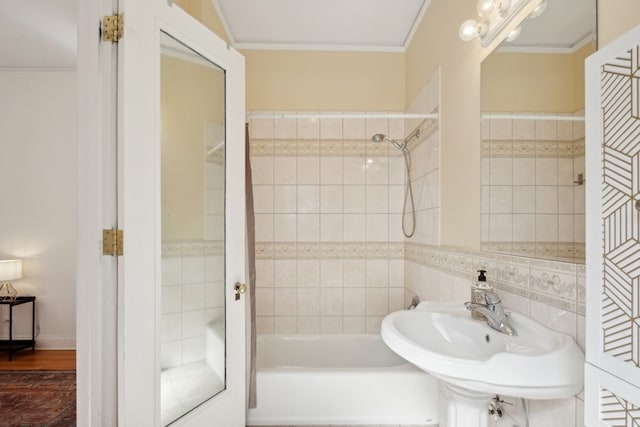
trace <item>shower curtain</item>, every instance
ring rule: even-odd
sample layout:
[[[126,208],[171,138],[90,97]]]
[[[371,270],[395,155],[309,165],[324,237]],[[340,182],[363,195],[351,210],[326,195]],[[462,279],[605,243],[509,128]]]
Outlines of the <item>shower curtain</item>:
[[[250,324],[249,369],[249,386],[248,407],[253,408],[257,407],[256,388],[256,326],[255,293],[256,274],[255,263],[255,225],[253,199],[252,184],[252,177],[250,159],[250,148],[249,125],[247,122],[245,125],[245,183],[246,205],[247,248],[247,265],[249,281],[250,317],[249,326]]]

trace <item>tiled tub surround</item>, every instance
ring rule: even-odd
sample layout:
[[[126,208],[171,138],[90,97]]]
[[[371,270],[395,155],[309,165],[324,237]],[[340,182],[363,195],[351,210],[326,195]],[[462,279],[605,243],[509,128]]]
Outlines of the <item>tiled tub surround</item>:
[[[584,173],[584,121],[537,120],[519,119],[483,119],[482,124],[483,139],[481,148],[482,158],[482,246],[484,250],[563,261],[584,262],[584,213],[585,185],[577,185],[578,175]],[[584,116],[582,111],[574,115]]]
[[[224,321],[224,283],[220,278],[220,271],[224,271],[223,247],[221,241],[183,241],[163,243],[162,248],[161,354],[161,369],[179,366],[205,359],[205,348],[206,325],[213,322]]]
[[[382,133],[399,140],[405,138],[404,121],[400,119],[290,119],[252,118],[250,124],[253,183],[256,225],[257,287],[256,297],[258,333],[349,333],[378,332],[382,318],[390,312],[403,308],[404,294],[404,239],[401,226],[406,171],[402,154],[387,143],[376,144],[369,140],[373,134]],[[422,176],[416,176],[425,194],[437,193],[437,187]],[[417,208],[427,206],[419,194],[416,199]],[[424,128],[422,140],[434,132]]]
[[[465,251],[411,243],[407,243],[405,249],[406,266],[405,279],[408,301],[414,294],[425,300],[453,300],[468,301],[470,296],[470,286],[477,276],[477,270],[481,268],[487,270],[489,284],[495,287],[507,308],[529,316],[549,327],[572,336],[584,351],[585,319],[585,266],[566,262],[547,261],[515,256]],[[581,397],[553,401],[529,400],[531,426],[582,426],[583,401]],[[502,396],[514,405],[505,407],[508,416],[499,421],[497,425],[506,427],[514,424],[509,415],[523,426],[519,400]]]

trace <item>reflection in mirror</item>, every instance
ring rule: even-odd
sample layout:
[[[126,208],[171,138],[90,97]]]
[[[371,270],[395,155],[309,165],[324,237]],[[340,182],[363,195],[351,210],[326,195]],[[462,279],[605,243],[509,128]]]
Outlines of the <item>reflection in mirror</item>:
[[[546,9],[539,17],[526,19],[522,24],[520,36],[513,41],[505,42],[482,63],[481,96],[482,122],[481,157],[482,163],[481,248],[486,251],[579,263],[584,263],[584,199],[586,183],[584,179],[584,59],[595,51],[595,0],[546,0]]]
[[[224,294],[225,272],[224,244],[225,228],[225,71],[167,34],[161,33],[161,159],[162,277],[161,300],[161,425],[167,425],[221,391],[225,389],[225,299]]]

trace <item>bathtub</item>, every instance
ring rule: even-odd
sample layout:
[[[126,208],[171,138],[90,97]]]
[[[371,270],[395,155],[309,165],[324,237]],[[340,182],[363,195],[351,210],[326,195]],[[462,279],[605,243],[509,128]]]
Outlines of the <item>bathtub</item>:
[[[404,360],[387,348],[380,335],[260,335],[257,341],[257,407],[248,411],[247,426],[273,425],[345,425],[388,424],[437,425],[437,380]]]

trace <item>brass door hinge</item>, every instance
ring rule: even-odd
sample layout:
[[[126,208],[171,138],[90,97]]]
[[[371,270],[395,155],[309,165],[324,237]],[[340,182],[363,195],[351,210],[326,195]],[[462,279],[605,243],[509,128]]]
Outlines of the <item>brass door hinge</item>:
[[[116,229],[107,229],[103,231],[103,255],[118,256],[123,256],[123,231]]]
[[[105,16],[102,24],[102,37],[103,41],[110,41],[116,43],[122,38],[124,26],[123,25],[123,14],[115,15]]]

